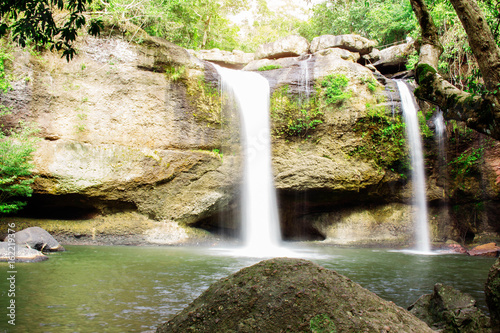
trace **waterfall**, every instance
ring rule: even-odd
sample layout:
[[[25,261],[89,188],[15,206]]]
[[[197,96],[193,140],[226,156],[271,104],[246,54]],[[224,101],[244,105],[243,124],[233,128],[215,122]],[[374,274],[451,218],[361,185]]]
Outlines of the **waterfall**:
[[[442,111],[439,110],[436,114],[433,119],[433,122],[435,126],[436,139],[438,146],[439,159],[439,163],[440,171],[445,169],[446,165],[446,161],[444,141],[444,136],[446,128],[446,127]]]
[[[243,155],[243,174],[241,202],[242,206],[241,227],[241,234],[246,251],[254,255],[269,254],[270,249],[280,247],[281,238],[276,195],[274,187],[271,163],[270,123],[269,114],[270,89],[268,82],[264,77],[257,73],[233,70],[216,66],[217,70],[221,77],[221,88],[223,93],[231,97],[240,114],[241,126],[240,132]]]
[[[300,75],[298,84],[299,92],[299,99],[301,103],[304,103],[310,95],[309,80],[309,60],[311,59],[312,55],[309,54],[307,58],[299,62],[300,70]]]
[[[415,226],[416,246],[415,250],[422,252],[430,252],[431,248],[430,243],[427,216],[427,205],[425,191],[425,178],[423,154],[421,138],[417,114],[417,110],[413,95],[404,81],[396,80],[397,85],[400,93],[402,109],[404,117],[408,143],[410,151],[412,171],[413,197],[414,216]]]

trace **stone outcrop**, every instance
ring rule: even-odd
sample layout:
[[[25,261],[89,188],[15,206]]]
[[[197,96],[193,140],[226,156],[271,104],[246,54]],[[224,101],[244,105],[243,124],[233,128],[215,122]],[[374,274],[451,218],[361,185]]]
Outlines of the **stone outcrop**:
[[[29,207],[38,214],[59,211],[70,212],[65,218],[74,218],[70,211],[94,214],[134,210],[153,218],[188,223],[199,221],[224,209],[233,198],[233,187],[238,181],[238,157],[229,155],[223,159],[211,150],[221,147],[223,134],[221,128],[194,117],[197,107],[186,92],[187,79],[196,81],[205,72],[200,70],[201,61],[189,55],[183,48],[155,39],[137,45],[114,35],[101,39],[86,36],[80,41],[81,53],[69,63],[49,51],[37,60],[19,51],[13,71],[20,77],[27,74],[31,79],[14,83],[14,89],[2,95],[2,102],[15,108],[8,120],[13,123],[20,119],[35,122],[39,127],[42,140],[34,158],[38,177],[34,185],[35,193]],[[156,66],[184,69],[184,81],[173,81],[164,74],[156,71]],[[149,64],[144,63],[144,54],[148,54]]]
[[[491,321],[491,326],[493,329],[493,333],[497,333],[500,332],[500,259],[497,259],[493,266],[490,269],[487,280],[485,286],[485,296],[487,305],[490,313]]]
[[[215,283],[187,307],[167,322],[157,328],[157,333],[168,332],[306,332],[400,332],[433,332],[426,324],[393,303],[384,300],[343,276],[306,260],[281,258],[263,261],[236,273]]]
[[[309,42],[303,37],[295,35],[290,35],[273,42],[261,45],[257,50],[254,55],[255,59],[274,59],[286,57],[292,57],[301,55],[309,52]]]
[[[58,241],[51,235],[46,231],[39,227],[30,227],[17,232],[16,231],[15,237],[16,243],[21,246],[25,246],[41,251],[52,252],[65,251],[64,247],[60,245]]]
[[[0,242],[0,262],[12,262],[10,261],[19,262],[38,262],[50,259],[40,251],[15,244],[6,242]]]
[[[450,286],[439,284],[435,284],[433,294],[424,295],[409,307],[410,312],[425,322],[434,329],[443,332],[471,332],[469,333],[482,332],[486,333],[491,332],[489,326],[489,320],[476,305],[476,301],[469,295],[461,292]]]
[[[369,54],[376,45],[376,42],[368,39],[361,36],[352,34],[346,35],[325,35],[313,38],[310,48],[312,54],[319,51],[330,48],[338,48],[345,49],[349,51],[358,53],[361,55]]]
[[[236,69],[241,69],[249,63],[254,60],[254,53],[246,53],[239,50],[227,51],[216,49],[212,49],[208,50],[198,50],[200,51],[187,50],[198,59],[207,61],[218,64],[223,67],[231,68]]]
[[[389,47],[384,49],[380,51],[378,55],[379,59],[372,64],[383,74],[400,72],[406,70],[406,65],[408,61],[408,57],[411,53],[415,51],[414,46],[412,42],[402,44]]]

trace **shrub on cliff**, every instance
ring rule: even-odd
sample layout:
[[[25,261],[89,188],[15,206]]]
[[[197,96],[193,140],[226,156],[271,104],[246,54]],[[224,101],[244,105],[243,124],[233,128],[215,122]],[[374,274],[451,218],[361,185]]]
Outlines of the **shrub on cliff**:
[[[32,154],[36,149],[37,138],[33,135],[38,131],[32,126],[21,123],[18,129],[5,130],[0,126],[0,214],[4,214],[13,213],[23,208],[27,204],[19,198],[26,197],[30,197],[33,191],[30,186],[33,182],[32,171],[33,167],[32,160]],[[5,115],[5,112],[1,112],[0,117]]]

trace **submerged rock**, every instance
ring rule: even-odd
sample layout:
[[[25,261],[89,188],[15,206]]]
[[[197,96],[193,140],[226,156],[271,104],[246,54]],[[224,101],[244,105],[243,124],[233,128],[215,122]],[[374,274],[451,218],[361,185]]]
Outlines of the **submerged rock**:
[[[442,332],[490,332],[488,325],[488,319],[476,305],[476,301],[469,295],[461,292],[450,286],[443,285],[438,283],[434,286],[434,290],[433,294],[424,295],[409,307],[410,312],[425,322],[434,329],[438,329]]]
[[[234,274],[215,283],[206,291],[186,308],[169,321],[159,326],[156,333],[169,332],[286,332],[355,332],[433,332],[428,326],[407,311],[390,302],[386,301],[336,272],[302,259],[277,258],[263,261],[250,267],[245,268]]]
[[[485,294],[486,302],[490,312],[491,322],[491,326],[494,333],[500,332],[500,259],[497,259],[494,265],[490,269],[487,281],[485,285]]]
[[[49,251],[53,252],[60,251],[65,251],[64,247],[59,244],[55,238],[50,235],[47,231],[39,227],[30,227],[15,233],[15,239],[17,244],[21,246],[24,245],[37,250],[42,251]]]
[[[13,262],[38,262],[48,260],[49,258],[41,252],[37,250],[31,248],[27,248],[13,243],[7,242],[0,242],[0,262]]]

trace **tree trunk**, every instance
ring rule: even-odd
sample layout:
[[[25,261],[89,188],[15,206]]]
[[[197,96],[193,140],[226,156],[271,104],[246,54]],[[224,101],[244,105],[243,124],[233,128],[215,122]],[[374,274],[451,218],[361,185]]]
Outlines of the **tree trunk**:
[[[500,105],[499,101],[500,67],[500,51],[496,44],[484,17],[474,0],[451,0],[454,7],[468,35],[471,48],[478,61],[485,84],[490,93],[482,96],[476,96],[460,90],[444,79],[437,72],[439,57],[442,52],[442,47],[439,42],[437,31],[429,12],[423,0],[409,0],[416,15],[422,30],[422,39],[418,42],[419,56],[419,61],[416,67],[416,79],[419,86],[415,92],[418,97],[437,105],[443,110],[445,118],[458,120],[466,122],[467,126],[496,139],[500,141]]]

